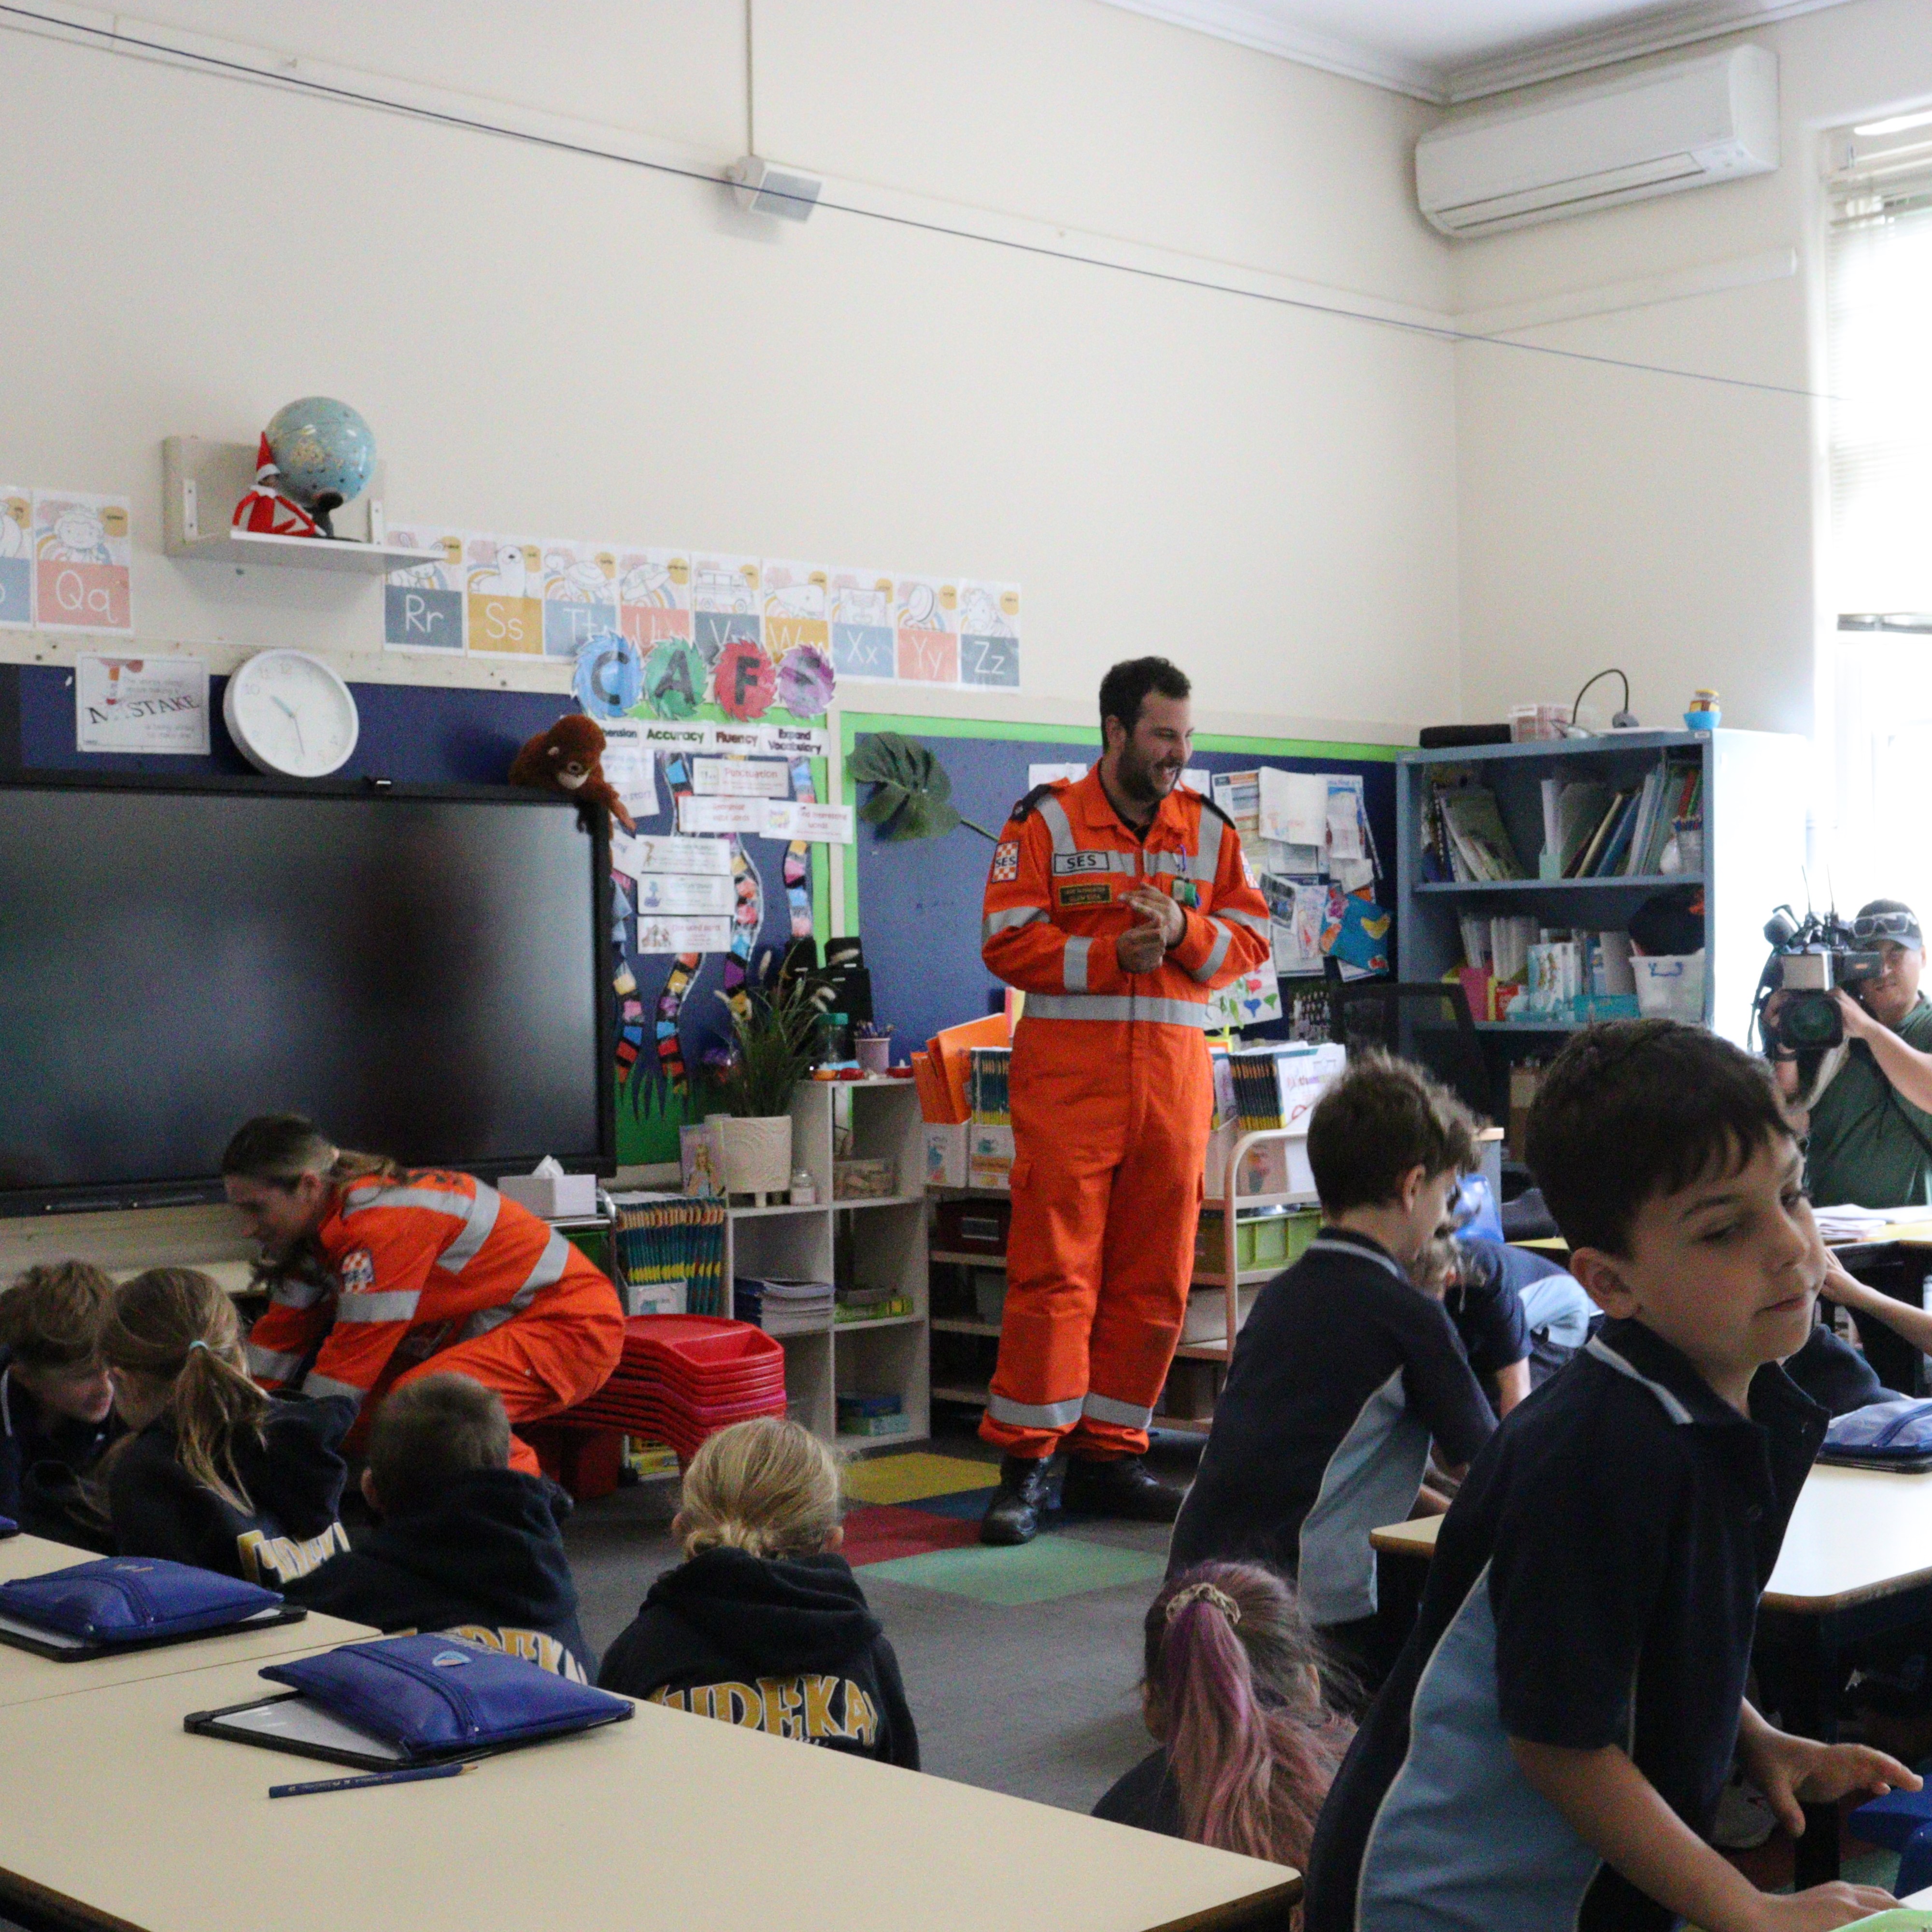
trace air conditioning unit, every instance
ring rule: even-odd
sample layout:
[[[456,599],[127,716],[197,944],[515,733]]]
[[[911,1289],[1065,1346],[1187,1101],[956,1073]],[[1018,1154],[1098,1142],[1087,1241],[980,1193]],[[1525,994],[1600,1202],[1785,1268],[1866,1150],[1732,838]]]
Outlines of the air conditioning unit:
[[[1622,80],[1450,123],[1423,135],[1415,152],[1420,209],[1432,226],[1452,237],[1487,234],[1589,212],[1597,208],[1775,170],[1780,160],[1777,56],[1762,46],[1743,45],[1719,55],[1647,70]]]

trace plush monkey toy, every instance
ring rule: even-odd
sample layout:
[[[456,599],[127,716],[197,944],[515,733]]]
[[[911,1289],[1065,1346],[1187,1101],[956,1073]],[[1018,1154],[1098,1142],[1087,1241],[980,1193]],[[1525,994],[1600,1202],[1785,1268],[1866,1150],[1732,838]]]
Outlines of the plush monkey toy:
[[[634,830],[634,821],[620,798],[602,773],[601,756],[606,742],[604,734],[595,720],[580,712],[566,715],[545,732],[529,740],[518,752],[508,773],[509,784],[555,791],[585,805],[603,806],[627,832]]]

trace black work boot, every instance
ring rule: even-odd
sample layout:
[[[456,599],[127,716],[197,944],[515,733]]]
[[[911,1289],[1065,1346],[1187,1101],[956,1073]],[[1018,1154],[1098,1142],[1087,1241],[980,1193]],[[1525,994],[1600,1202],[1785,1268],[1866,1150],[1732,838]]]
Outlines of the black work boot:
[[[982,1544],[1015,1546],[1030,1542],[1038,1532],[1040,1514],[1047,1504],[1047,1480],[1051,1457],[1024,1458],[1009,1455],[1002,1460],[999,1486],[982,1519],[980,1537]]]
[[[1070,1460],[1062,1491],[1061,1507],[1067,1511],[1166,1524],[1176,1520],[1183,1500],[1183,1492],[1155,1478],[1139,1456],[1102,1460],[1072,1456]]]

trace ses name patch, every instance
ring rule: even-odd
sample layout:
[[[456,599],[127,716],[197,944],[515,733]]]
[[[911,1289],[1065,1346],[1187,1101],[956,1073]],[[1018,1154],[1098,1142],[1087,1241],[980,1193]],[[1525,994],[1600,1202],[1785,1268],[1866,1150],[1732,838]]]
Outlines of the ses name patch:
[[[1057,904],[1064,908],[1067,908],[1105,905],[1111,902],[1112,894],[1110,884],[1102,880],[1058,884],[1055,889]]]

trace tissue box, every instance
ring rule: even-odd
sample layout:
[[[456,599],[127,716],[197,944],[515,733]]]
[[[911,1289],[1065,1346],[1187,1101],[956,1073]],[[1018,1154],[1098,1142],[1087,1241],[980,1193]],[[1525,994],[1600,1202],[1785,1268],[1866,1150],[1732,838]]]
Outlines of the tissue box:
[[[593,1174],[532,1174],[502,1176],[496,1184],[501,1193],[533,1213],[548,1220],[594,1217],[597,1212],[597,1178]]]

